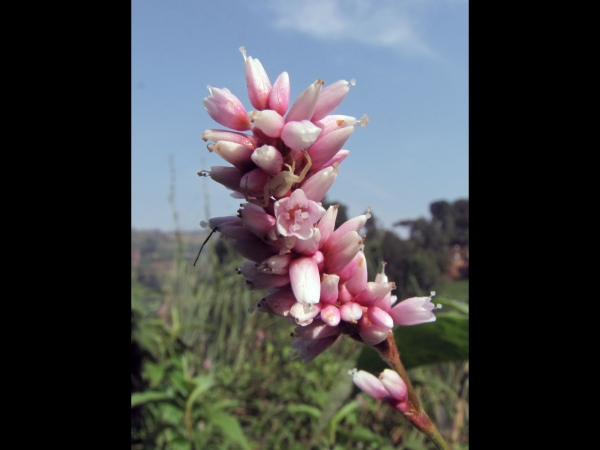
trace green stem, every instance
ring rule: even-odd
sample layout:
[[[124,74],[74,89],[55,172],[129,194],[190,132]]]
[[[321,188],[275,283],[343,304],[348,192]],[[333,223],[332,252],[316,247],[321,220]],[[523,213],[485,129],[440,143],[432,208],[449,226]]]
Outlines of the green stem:
[[[422,408],[406,371],[400,359],[400,355],[392,333],[391,332],[387,339],[372,347],[380,354],[383,359],[393,370],[397,372],[406,384],[408,396],[408,409],[402,413],[415,427],[425,434],[432,440],[439,450],[450,450],[450,448],[443,438],[435,425],[429,418],[426,413]]]

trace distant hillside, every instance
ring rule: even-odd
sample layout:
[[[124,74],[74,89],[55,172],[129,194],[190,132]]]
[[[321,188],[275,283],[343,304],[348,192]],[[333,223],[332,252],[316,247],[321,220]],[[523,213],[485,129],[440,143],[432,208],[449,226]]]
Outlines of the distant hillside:
[[[136,268],[136,280],[150,288],[160,289],[165,276],[167,275],[178,255],[178,240],[175,232],[164,232],[157,230],[141,230],[131,229],[131,255],[132,269]],[[202,244],[208,235],[208,231],[203,230],[196,232],[180,232],[180,238],[182,247],[181,251],[184,259],[192,265]]]

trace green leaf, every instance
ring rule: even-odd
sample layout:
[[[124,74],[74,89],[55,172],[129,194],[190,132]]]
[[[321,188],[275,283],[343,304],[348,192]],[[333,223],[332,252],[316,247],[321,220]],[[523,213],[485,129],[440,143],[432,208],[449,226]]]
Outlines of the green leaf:
[[[185,421],[186,427],[190,433],[192,429],[192,408],[193,404],[200,396],[204,392],[213,386],[214,382],[211,376],[206,376],[202,377],[195,377],[190,381],[196,385],[194,389],[191,393],[186,402],[185,411]]]
[[[211,415],[209,419],[214,424],[220,427],[222,432],[227,439],[240,445],[245,450],[250,450],[250,447],[245,437],[241,427],[237,419],[228,413],[218,412]]]
[[[315,418],[319,418],[321,415],[321,410],[316,407],[310,405],[302,404],[291,404],[286,408],[288,412],[293,414],[298,413],[304,413]]]
[[[143,392],[138,392],[131,394],[131,406],[132,408],[139,405],[150,402],[156,402],[166,400],[170,400],[173,398],[172,394],[164,392],[152,391],[147,391]]]
[[[395,328],[394,335],[400,354],[401,361],[406,369],[429,364],[459,360],[467,360],[469,356],[469,334],[468,330],[469,318],[463,314],[453,312],[445,314],[437,313],[437,321],[413,326],[399,326]],[[387,367],[377,352],[368,346],[364,346],[357,361],[357,368],[373,373],[379,373]]]
[[[334,416],[331,421],[330,436],[330,440],[329,442],[332,446],[335,442],[335,436],[338,423],[360,406],[357,400],[353,400],[342,407]]]

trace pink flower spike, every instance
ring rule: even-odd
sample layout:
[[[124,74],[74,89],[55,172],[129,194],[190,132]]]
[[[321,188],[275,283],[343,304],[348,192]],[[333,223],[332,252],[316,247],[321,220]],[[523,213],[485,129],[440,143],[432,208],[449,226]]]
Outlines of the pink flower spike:
[[[313,122],[322,119],[332,112],[343,100],[350,89],[350,85],[355,85],[355,80],[353,79],[349,82],[345,80],[340,80],[322,89],[315,110],[311,119]]]
[[[315,110],[324,81],[318,79],[300,94],[291,107],[285,119],[286,123],[292,121],[310,120]]]
[[[331,304],[335,303],[338,299],[339,292],[338,289],[339,280],[339,276],[332,274],[323,274],[322,277],[320,295],[320,301],[327,304]]]
[[[311,122],[307,120],[303,120],[301,121],[288,121],[282,129],[280,134],[281,138],[286,145],[292,149],[297,150],[307,149],[317,141],[318,137],[322,130],[316,126]]]
[[[289,197],[281,199],[275,202],[274,209],[275,215],[277,219],[277,229],[282,236],[295,236],[299,239],[307,239],[311,238],[314,232],[313,226],[323,215],[326,211],[322,207],[315,202],[308,199],[302,189],[296,189]]]
[[[355,385],[370,396],[376,399],[384,399],[385,397],[389,397],[389,393],[381,381],[373,375],[367,372],[360,370],[354,369],[348,372],[350,376],[352,376]]]
[[[339,309],[340,309],[340,313],[341,319],[347,322],[352,323],[357,323],[358,320],[362,318],[363,312],[362,307],[358,304],[354,302],[349,302],[341,305]]]
[[[268,145],[264,145],[255,149],[251,156],[252,161],[260,168],[270,175],[274,176],[281,172],[283,162],[283,158],[280,152],[275,147]]]
[[[313,305],[319,303],[320,297],[320,278],[317,263],[310,257],[301,257],[292,261],[290,265],[289,274],[292,289],[298,302],[306,306]]]
[[[438,303],[435,307],[431,301],[433,296],[436,294],[432,291],[430,297],[415,297],[404,300],[399,303],[391,309],[390,314],[396,324],[406,326],[421,324],[435,321],[436,317],[431,310],[436,309],[441,309],[442,306]]]
[[[340,322],[341,318],[340,311],[337,306],[331,304],[324,306],[321,310],[321,320],[330,326],[337,326]]]
[[[210,129],[204,131],[201,137],[204,142],[210,140],[215,142],[220,141],[227,141],[242,145],[249,148],[254,149],[258,146],[258,140],[253,136],[238,132],[235,132],[227,130],[214,129]]]
[[[382,383],[391,396],[398,402],[404,402],[408,399],[407,387],[405,383],[397,372],[389,369],[384,369],[384,371],[379,375],[379,379]]]
[[[314,201],[319,202],[323,199],[335,180],[339,172],[338,167],[328,167],[321,170],[302,183],[301,187],[308,198]]]
[[[276,111],[282,116],[284,116],[289,105],[290,95],[290,84],[288,72],[282,72],[276,80],[274,84],[269,98],[269,108]]]
[[[273,110],[264,110],[262,111],[251,111],[248,115],[254,125],[254,127],[259,129],[266,135],[272,138],[278,138],[285,124],[283,117],[280,114]]]
[[[265,110],[268,106],[269,98],[272,88],[271,84],[266,72],[258,59],[254,59],[246,56],[246,49],[242,45],[239,49],[244,57],[244,65],[249,98],[250,102],[255,109],[260,110]]]
[[[250,121],[242,104],[237,97],[232,94],[227,88],[220,89],[211,87],[209,84],[208,88],[210,92],[209,96],[203,99],[203,103],[210,117],[221,125],[240,131],[250,130],[251,126]]]

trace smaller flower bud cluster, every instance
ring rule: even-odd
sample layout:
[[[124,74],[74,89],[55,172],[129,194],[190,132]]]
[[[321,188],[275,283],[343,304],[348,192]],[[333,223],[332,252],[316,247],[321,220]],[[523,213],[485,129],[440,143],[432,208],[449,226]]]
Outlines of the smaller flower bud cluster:
[[[324,88],[324,81],[318,79],[301,93],[288,110],[290,99],[290,81],[287,72],[282,72],[273,85],[259,60],[246,55],[245,47],[241,47],[249,99],[255,110],[248,113],[239,99],[227,89],[208,86],[210,95],[203,100],[207,112],[218,123],[235,131],[216,129],[206,130],[202,135],[203,141],[212,141],[207,146],[208,150],[216,153],[233,166],[214,166],[208,171],[201,171],[199,175],[208,176],[233,191],[235,196],[266,207],[277,199],[288,196],[294,184],[311,194],[311,198],[316,201],[321,200],[337,175],[337,166],[348,156],[349,151],[341,148],[357,126],[364,126],[369,122],[366,114],[361,118],[331,114],[344,99],[354,81],[340,80]],[[250,130],[252,134],[241,133]]]
[[[357,371],[356,368],[349,371],[348,373],[353,379],[356,386],[375,399],[380,399],[385,401],[394,408],[402,412],[406,412],[409,407],[407,400],[408,396],[407,386],[399,375],[394,370],[386,369],[380,374],[379,378],[365,371]]]
[[[209,88],[212,95],[203,100],[209,115],[217,122],[238,131],[206,130],[202,139],[215,141],[207,147],[223,157],[233,167],[212,167],[210,171],[202,172],[245,198],[249,202],[241,204],[237,216],[211,218],[206,225],[221,234],[239,254],[249,260],[237,269],[244,276],[249,290],[267,289],[269,293],[251,308],[288,318],[296,324],[293,354],[308,363],[336,341],[341,334],[349,334],[369,345],[376,345],[387,338],[395,324],[412,325],[435,320],[430,297],[408,299],[392,307],[397,298],[390,293],[395,287],[382,270],[372,282],[368,282],[367,265],[363,249],[364,236],[358,235],[370,217],[369,212],[350,219],[335,230],[338,205],[323,209],[321,201],[339,173],[338,165],[349,153],[341,148],[359,122],[354,117],[329,115],[343,100],[353,82],[339,81],[325,89],[319,79],[301,94],[288,111],[289,95],[289,79],[285,71],[272,86],[259,60],[247,56],[243,48],[249,100],[257,110],[247,114],[240,101],[226,89]],[[252,135],[240,133],[251,129]]]

